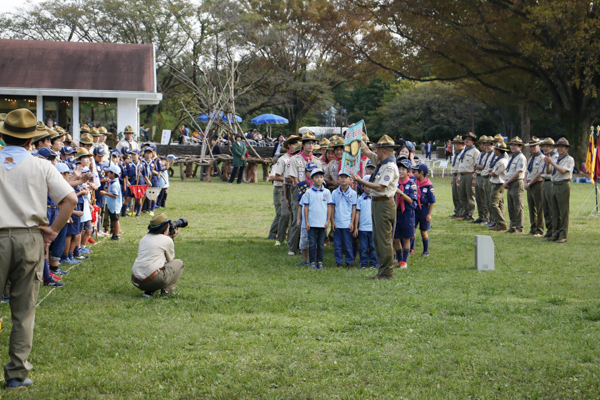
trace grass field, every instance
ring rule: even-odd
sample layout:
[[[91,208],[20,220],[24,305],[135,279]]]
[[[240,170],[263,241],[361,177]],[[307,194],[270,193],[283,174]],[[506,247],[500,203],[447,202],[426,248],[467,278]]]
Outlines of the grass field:
[[[117,243],[105,241],[93,247],[92,259],[71,269],[64,288],[55,289],[37,308],[34,348],[31,355],[33,387],[17,392],[0,392],[1,398],[74,399],[433,399],[498,398],[579,399],[600,397],[600,273],[599,266],[600,221],[573,216],[593,188],[589,185],[572,185],[570,239],[564,246],[535,238],[492,232],[492,236],[506,266],[497,256],[495,272],[474,271],[474,234],[490,234],[486,227],[450,220],[451,208],[449,178],[434,178],[437,201],[431,232],[431,258],[410,257],[408,270],[396,271],[393,281],[371,281],[374,270],[340,270],[334,267],[332,247],[325,248],[325,271],[315,271],[295,265],[300,258],[288,256],[285,247],[276,247],[266,237],[274,212],[271,205],[272,187],[266,183],[237,185],[172,181],[166,211],[170,218],[187,218],[190,224],[176,239],[176,254],[187,263],[174,297],[145,299],[129,281],[139,239],[145,234],[149,217],[123,219],[123,239]],[[0,306],[4,322],[0,336],[3,363],[8,361],[7,349],[11,324],[8,304]],[[41,288],[40,300],[49,293],[49,288]],[[423,246],[417,238],[417,255]]]

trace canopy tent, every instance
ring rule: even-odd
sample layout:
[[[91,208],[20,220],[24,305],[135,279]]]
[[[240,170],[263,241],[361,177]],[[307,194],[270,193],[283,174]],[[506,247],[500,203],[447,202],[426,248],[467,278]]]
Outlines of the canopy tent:
[[[309,131],[313,133],[318,139],[327,138],[336,135],[343,137],[348,127],[339,128],[341,127],[303,127],[299,129],[299,133],[302,135]]]
[[[218,120],[228,122],[228,118],[231,114],[225,115],[222,111],[218,116],[212,113],[211,112],[210,116],[207,114],[200,115],[197,119],[200,121],[204,122],[208,122],[209,118],[213,120]],[[242,118],[236,115],[234,119],[238,122],[242,122]]]
[[[271,114],[264,114],[256,117],[251,120],[252,123],[257,125],[264,124],[284,124],[289,123],[289,120],[283,117],[277,115]]]

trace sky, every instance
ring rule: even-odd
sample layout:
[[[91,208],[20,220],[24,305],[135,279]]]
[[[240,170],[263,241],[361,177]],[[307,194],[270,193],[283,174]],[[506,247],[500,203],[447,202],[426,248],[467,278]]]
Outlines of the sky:
[[[41,1],[39,0],[27,0],[26,2],[15,0],[0,0],[0,14],[7,12],[11,12],[13,11],[18,7],[26,4],[27,3],[37,3]]]

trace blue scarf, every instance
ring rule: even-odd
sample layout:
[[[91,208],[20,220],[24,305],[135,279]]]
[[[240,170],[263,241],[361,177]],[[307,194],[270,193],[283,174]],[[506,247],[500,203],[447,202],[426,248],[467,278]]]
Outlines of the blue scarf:
[[[568,156],[568,153],[569,152],[565,153],[565,155],[557,159],[556,162],[557,165],[560,165],[560,163],[564,158]],[[552,174],[553,176],[556,172],[557,171],[555,167],[552,172]]]
[[[378,163],[378,164],[375,170],[371,176],[369,180],[369,182],[374,182],[375,179],[380,169],[380,167],[388,163],[394,163],[395,161],[394,157],[392,156],[391,156]]]
[[[529,161],[527,169],[528,173],[530,173],[532,172],[533,164],[534,159],[540,155],[541,155],[541,152],[539,150],[537,153],[532,155]]]
[[[501,159],[502,159],[506,158],[506,154],[502,154],[501,156],[497,157],[494,154],[495,159],[493,159],[490,165],[490,168],[493,168],[497,162]]]
[[[476,147],[474,146],[476,145],[473,145],[463,150],[462,155],[460,157],[459,161],[462,161],[467,152]]]
[[[552,157],[552,156],[557,154],[556,150],[552,150],[548,156],[551,157]],[[544,173],[546,168],[546,164],[545,163],[542,169],[542,173]]]
[[[26,159],[32,156],[28,150],[23,147],[15,146],[6,146],[0,153],[0,164],[4,166],[9,171]]]
[[[512,155],[506,169],[507,173],[508,172],[513,161],[515,157],[516,157],[523,153],[520,151],[517,153]]]

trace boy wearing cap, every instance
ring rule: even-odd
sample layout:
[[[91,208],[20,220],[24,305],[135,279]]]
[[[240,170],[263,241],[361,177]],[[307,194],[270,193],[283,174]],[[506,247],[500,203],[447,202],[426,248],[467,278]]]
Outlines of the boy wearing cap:
[[[470,132],[462,137],[466,146],[458,158],[459,159],[458,174],[460,175],[459,188],[459,196],[461,203],[463,214],[463,221],[472,221],[476,206],[475,195],[475,165],[480,154],[479,150],[476,148],[475,144],[477,140],[475,136],[472,132]]]
[[[368,186],[359,185],[363,187],[363,193],[358,197],[354,222],[354,236],[359,238],[360,258],[359,266],[362,268],[374,267],[379,269],[379,264],[377,260],[373,237],[372,210],[372,201],[371,190]],[[367,173],[364,177],[365,180],[370,179],[370,174]]]
[[[332,224],[334,243],[334,255],[337,266],[342,269],[345,255],[346,266],[352,269],[354,260],[353,253],[353,241],[354,223],[357,200],[357,193],[351,187],[352,179],[348,173],[344,172],[338,172],[338,179],[339,187],[332,192]]]
[[[430,230],[431,219],[433,210],[433,206],[436,201],[433,185],[427,176],[428,172],[428,167],[424,164],[420,164],[412,168],[416,178],[417,190],[417,206],[415,210],[415,226],[420,228],[423,244],[423,250],[422,257],[426,257],[430,255],[429,250],[429,245],[428,230]]]
[[[519,137],[515,137],[509,143],[511,152],[511,156],[506,167],[506,180],[503,187],[507,190],[507,200],[510,223],[507,233],[522,234],[524,222],[523,205],[523,190],[524,186],[523,179],[523,173],[526,167],[526,158],[522,153],[523,142]]]
[[[507,227],[504,216],[504,204],[503,200],[504,196],[504,184],[506,177],[506,168],[508,161],[505,153],[509,150],[504,142],[500,142],[494,146],[494,152],[495,156],[489,167],[491,190],[491,217],[494,224],[490,229],[496,231],[501,231],[507,229]]]
[[[394,234],[394,245],[396,252],[396,257],[398,268],[408,268],[407,262],[410,252],[410,239],[415,236],[415,211],[417,203],[417,185],[409,178],[409,174],[412,170],[412,162],[408,159],[404,159],[400,161],[398,168],[399,176],[396,204],[397,209],[396,214],[396,226]]]
[[[553,233],[552,216],[551,196],[552,190],[552,175],[553,169],[551,165],[545,163],[545,157],[549,157],[554,160],[558,159],[558,154],[554,147],[554,140],[551,138],[546,138],[541,143],[542,150],[544,153],[544,164],[542,168],[541,178],[543,179],[542,190],[542,204],[546,229],[546,233],[544,237],[547,238],[552,237]]]
[[[323,262],[324,245],[326,232],[330,220],[332,220],[332,213],[333,202],[331,192],[327,189],[323,187],[324,177],[324,172],[320,169],[316,168],[312,170],[310,177],[313,182],[312,187],[306,191],[301,201],[304,207],[303,213],[305,230],[308,232],[309,240],[309,255],[310,265],[312,269],[324,269]]]
[[[566,243],[567,241],[569,219],[570,193],[570,182],[573,178],[574,160],[568,153],[568,150],[571,146],[565,137],[558,139],[555,146],[559,157],[555,160],[548,156],[544,157],[544,162],[553,168],[552,175],[552,188],[551,197],[552,215],[553,235],[545,240],[549,241],[556,241],[556,243]]]
[[[140,215],[142,204],[142,199],[136,199],[131,190],[131,185],[138,185],[146,183],[142,177],[142,164],[139,158],[139,151],[134,149],[131,153],[131,161],[126,164],[123,169],[123,180],[125,188],[125,199],[123,208],[121,212],[121,216],[127,215],[128,211],[128,207],[133,197],[134,200],[134,209],[133,213],[137,216]]]
[[[151,147],[146,147],[143,151],[143,157],[141,171],[141,176],[144,178],[142,183],[152,188],[155,169],[155,163],[153,159],[153,153]],[[147,213],[154,217],[152,202],[145,196],[143,203],[142,212]]]
[[[459,185],[460,181],[459,172],[459,164],[458,160],[465,146],[465,143],[461,136],[457,135],[452,142],[454,151],[454,155],[452,158],[451,170],[452,178],[451,184],[452,190],[452,197],[454,208],[454,213],[450,217],[453,219],[463,219],[463,211],[459,193]]]
[[[530,231],[525,235],[532,235],[536,237],[542,237],[544,230],[544,221],[542,201],[542,180],[541,175],[544,164],[538,138],[533,136],[527,145],[530,147],[530,159],[525,170],[524,185],[524,190],[527,191],[527,201],[529,209],[530,225]]]
[[[112,225],[112,229],[113,235],[110,240],[116,241],[119,240],[120,226],[119,217],[123,201],[122,198],[122,192],[118,178],[121,172],[118,166],[113,165],[106,169],[106,173],[110,181],[107,190],[101,192],[101,194],[107,196],[106,201],[107,207],[109,211],[109,214]]]
[[[308,233],[305,227],[304,212],[304,205],[302,199],[307,190],[312,186],[312,181],[309,176],[310,172],[317,168],[313,162],[307,164],[307,180],[298,183],[298,188],[299,206],[297,212],[298,227],[300,230],[300,239],[299,246],[302,256],[302,260],[296,265],[309,265],[309,242]]]

